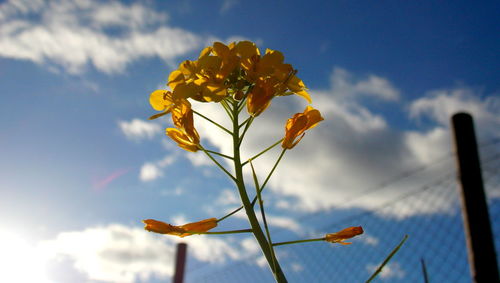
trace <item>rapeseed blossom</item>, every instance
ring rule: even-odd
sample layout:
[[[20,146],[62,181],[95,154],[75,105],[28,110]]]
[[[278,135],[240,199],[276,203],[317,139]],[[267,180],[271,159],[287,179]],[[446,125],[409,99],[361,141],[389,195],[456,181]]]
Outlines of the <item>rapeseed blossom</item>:
[[[203,220],[197,222],[189,223],[179,226],[175,226],[158,220],[150,219],[142,220],[145,225],[144,229],[148,231],[163,234],[173,235],[181,237],[189,236],[198,232],[202,233],[212,229],[217,226],[217,218],[211,218]]]

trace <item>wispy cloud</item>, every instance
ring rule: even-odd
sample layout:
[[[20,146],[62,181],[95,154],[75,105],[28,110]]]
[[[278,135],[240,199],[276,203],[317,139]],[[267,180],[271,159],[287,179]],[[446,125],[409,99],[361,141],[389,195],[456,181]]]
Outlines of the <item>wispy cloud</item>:
[[[223,239],[211,237],[204,235],[196,235],[183,239],[150,233],[141,228],[125,226],[118,224],[112,224],[105,226],[88,228],[83,230],[63,232],[59,233],[54,239],[42,241],[38,248],[56,266],[63,263],[62,259],[69,259],[76,271],[84,274],[88,280],[97,281],[130,283],[140,281],[146,281],[152,277],[165,278],[172,276],[175,254],[175,247],[178,242],[187,242],[189,246],[190,256],[199,261],[220,264],[232,260],[244,259],[257,253],[258,249],[247,241],[240,242],[228,237]],[[247,250],[245,254],[240,253],[242,249]]]
[[[130,121],[119,121],[118,124],[119,128],[128,139],[137,141],[144,139],[150,139],[162,132],[162,127],[158,124],[154,122],[142,120],[137,118]]]
[[[39,64],[50,64],[71,73],[80,73],[85,71],[86,67],[91,66],[102,72],[111,73],[123,72],[128,64],[141,58],[158,57],[166,61],[170,60],[178,56],[200,48],[204,41],[201,36],[183,29],[168,25],[168,14],[157,12],[154,8],[142,3],[125,4],[117,1],[99,1],[91,0],[85,1],[73,0],[41,1],[18,0],[6,2],[0,5],[0,56],[33,61]]]
[[[400,91],[389,81],[385,78],[373,74],[369,74],[364,76],[355,76],[343,68],[335,67],[330,78],[331,84],[331,91],[337,95],[351,98],[366,97],[373,97],[384,100],[391,101],[399,100]]]
[[[154,180],[162,176],[163,176],[163,168],[164,168],[174,163],[177,158],[176,155],[167,155],[162,159],[158,161],[154,162],[148,162],[142,165],[140,172],[139,177],[141,181],[146,182]]]

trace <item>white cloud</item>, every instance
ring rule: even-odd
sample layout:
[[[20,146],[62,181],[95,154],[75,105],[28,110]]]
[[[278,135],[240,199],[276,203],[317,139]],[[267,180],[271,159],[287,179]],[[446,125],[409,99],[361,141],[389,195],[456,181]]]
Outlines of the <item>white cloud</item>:
[[[498,99],[491,97],[484,99],[478,98],[478,93],[465,89],[440,90],[438,94],[414,101],[408,107],[411,117],[426,117],[431,120],[433,126],[424,130],[401,130],[392,128],[383,116],[372,111],[363,105],[363,96],[384,101],[396,100],[400,93],[387,79],[373,75],[359,77],[337,67],[332,73],[332,87],[327,90],[310,90],[314,106],[321,111],[325,119],[319,126],[306,133],[304,139],[293,149],[287,152],[266,188],[276,194],[289,197],[286,201],[280,200],[271,206],[311,212],[334,207],[341,208],[359,207],[365,209],[373,209],[427,184],[454,166],[451,161],[437,165],[404,182],[395,183],[376,194],[369,194],[371,189],[403,173],[431,165],[451,151],[450,132],[445,118],[437,114],[443,112],[449,114],[455,110],[450,104],[469,106],[473,113],[480,113],[476,122],[481,132],[496,136],[500,134]],[[243,144],[243,159],[251,157],[281,138],[284,134],[283,125],[292,114],[303,110],[304,104],[300,98],[278,98],[274,99],[270,108],[255,120]],[[208,142],[225,154],[232,155],[232,143],[230,137],[216,127],[196,117],[195,123],[204,143]],[[279,148],[258,158],[254,162],[259,178],[265,177],[273,165],[279,153]],[[210,118],[228,127],[224,111],[219,109],[220,105],[207,103],[192,105],[200,112],[210,114]],[[451,204],[440,207],[429,206],[407,209],[402,217],[418,214],[445,212],[452,208]],[[247,167],[246,180],[251,181],[251,172]],[[395,103],[395,107],[406,107]],[[397,214],[396,209],[390,212]]]
[[[139,228],[130,228],[122,225],[115,224],[105,227],[99,227],[89,228],[81,231],[63,232],[57,235],[55,239],[42,242],[39,247],[47,253],[52,253],[54,260],[62,258],[69,258],[73,260],[75,269],[87,275],[89,279],[115,282],[132,283],[137,279],[146,280],[153,275],[164,278],[172,275],[172,268],[174,257],[174,246],[160,238]]]
[[[91,65],[100,71],[107,73],[123,72],[126,66],[140,58],[157,57],[167,61],[186,53],[200,48],[204,41],[200,36],[185,30],[167,25],[168,14],[156,12],[154,8],[140,3],[134,3],[129,5],[116,1],[77,0],[65,1],[40,1],[19,0],[4,2],[0,7],[0,56],[33,61],[40,64],[48,63],[59,67],[71,73],[82,73],[87,66]]]
[[[123,133],[128,139],[133,140],[150,139],[163,131],[160,125],[154,122],[143,120],[136,118],[129,122],[125,121],[119,121],[118,123],[119,127]]]
[[[497,96],[491,96],[484,99],[481,98],[481,92],[467,87],[460,87],[449,89],[442,89],[428,92],[425,96],[416,100],[410,104],[409,110],[412,118],[428,118],[442,126],[446,127],[450,124],[450,120],[452,115],[458,112],[467,112],[473,116],[476,124],[481,126],[480,130],[481,134],[487,134],[491,136],[500,136],[500,114],[500,98]]]
[[[220,194],[216,201],[217,204],[224,205],[236,205],[241,204],[241,201],[235,190],[236,189],[224,189]]]
[[[159,167],[156,165],[152,163],[146,163],[141,167],[140,172],[140,180],[145,182],[154,180],[163,175]]]
[[[206,166],[213,165],[213,162],[202,152],[198,152],[194,153],[190,152],[185,152],[185,157],[195,166]]]
[[[154,180],[162,176],[163,176],[163,168],[167,167],[172,164],[177,160],[176,155],[167,155],[161,160],[154,162],[148,162],[142,165],[139,176],[140,180],[145,182]]]
[[[403,279],[406,273],[401,267],[399,263],[395,262],[391,262],[384,266],[384,267],[380,273],[379,273],[378,277],[383,280],[394,279]],[[373,273],[378,267],[378,265],[374,264],[369,264],[366,266],[366,270],[371,273]]]
[[[138,280],[145,281],[152,277],[167,278],[172,276],[175,253],[175,245],[180,242],[188,243],[188,252],[189,256],[199,261],[216,264],[221,264],[231,260],[239,260],[255,256],[259,251],[254,238],[247,238],[240,242],[230,237],[211,237],[204,235],[198,235],[182,238],[161,235],[148,232],[141,228],[137,228],[116,224],[112,224],[107,226],[93,227],[78,231],[61,232],[53,239],[40,242],[38,246],[39,253],[46,255],[48,261],[56,265],[64,260],[69,260],[77,271],[86,275],[89,280],[130,283]],[[243,249],[247,253],[241,253]]]
[[[399,90],[390,83],[387,79],[371,74],[364,77],[358,78],[354,76],[346,70],[338,67],[334,68],[334,69],[330,79],[333,92],[346,97],[374,97],[380,99],[391,101],[398,100],[399,98]]]
[[[379,239],[371,235],[365,233],[363,236],[358,238],[361,242],[370,246],[377,246],[379,243]]]

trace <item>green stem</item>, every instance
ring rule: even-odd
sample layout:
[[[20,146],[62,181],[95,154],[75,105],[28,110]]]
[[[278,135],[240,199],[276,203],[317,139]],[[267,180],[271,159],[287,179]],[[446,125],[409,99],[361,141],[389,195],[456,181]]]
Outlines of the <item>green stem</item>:
[[[214,151],[210,150],[206,150],[207,152],[218,155],[225,158],[233,160],[233,158],[231,156],[225,155],[221,153]]]
[[[232,111],[232,110],[226,101],[227,100],[223,100],[222,99],[221,104],[225,110],[230,119],[233,120],[233,115],[231,111]]]
[[[273,243],[273,246],[277,246],[284,245],[300,243],[310,242],[319,241],[323,241],[327,238],[324,237],[322,238],[307,239],[303,240],[289,241],[283,242]]]
[[[249,162],[252,160],[254,160],[271,149],[280,143],[283,139],[281,139],[258,154],[252,157],[248,160],[243,163],[242,166],[244,166]]]
[[[246,103],[247,97],[246,95],[245,98],[240,101],[237,107],[238,111],[238,114],[242,111]]]
[[[251,116],[248,121],[245,125],[245,127],[243,132],[239,138],[239,142],[238,147],[241,146],[241,142],[242,142],[245,135],[247,131],[252,123],[254,119],[254,118],[255,117]],[[239,128],[238,129],[239,131]]]
[[[199,147],[214,163],[234,181],[236,182],[237,181],[235,177],[224,168],[209,152],[200,144]]]
[[[278,262],[271,252],[269,246],[269,244],[261,228],[249,199],[244,183],[242,166],[240,156],[240,138],[238,132],[238,116],[236,107],[234,107],[233,132],[233,148],[234,154],[233,154],[237,188],[246,213],[254,235],[272,271],[277,282],[287,282],[286,278]],[[276,266],[273,266],[272,262],[276,262]],[[232,104],[236,106],[237,101]]]
[[[252,171],[255,187],[257,198],[258,196],[259,205],[263,222],[267,237],[269,245],[269,249],[271,250],[271,254],[273,259],[273,267],[275,270],[276,262],[275,253],[272,245],[272,241],[268,226],[263,203],[259,187],[260,188],[255,170],[251,161],[250,160],[250,164]]]
[[[382,263],[375,271],[366,282],[367,283],[371,282],[382,270],[383,268],[398,251],[407,239],[409,235],[405,235],[401,242],[395,247]]]
[[[286,151],[286,149],[283,149],[275,164],[267,177],[261,187],[260,190],[261,191],[263,190],[270,178],[277,167],[277,166],[281,160],[284,155],[284,154]]]
[[[232,132],[227,129],[221,125],[217,123],[209,118],[198,112],[194,110],[193,109],[193,113],[194,113],[199,116],[210,122],[220,128],[224,131],[231,135],[232,135]]]
[[[284,155],[284,154],[286,151],[286,149],[283,149],[278,158],[272,169],[266,178],[264,182],[260,188],[259,191],[262,192],[273,173],[277,167],[277,166],[281,160]],[[252,206],[254,206],[257,199],[257,195],[252,201]]]
[[[249,117],[237,127],[240,128],[247,123],[248,123],[248,121],[253,117],[251,116]]]
[[[236,213],[242,209],[243,207],[244,206],[240,206],[240,207],[236,209],[228,214],[224,216],[219,219],[218,218],[218,222],[220,222]]]

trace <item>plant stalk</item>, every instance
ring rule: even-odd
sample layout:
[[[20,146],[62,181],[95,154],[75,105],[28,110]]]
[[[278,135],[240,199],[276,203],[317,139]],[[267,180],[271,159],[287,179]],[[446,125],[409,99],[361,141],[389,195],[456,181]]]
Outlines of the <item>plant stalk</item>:
[[[243,168],[240,156],[240,147],[239,126],[237,108],[235,104],[233,104],[233,152],[234,150],[233,158],[235,170],[235,174],[236,182],[240,196],[242,202],[254,235],[272,271],[276,281],[279,283],[288,282],[277,260],[270,251],[270,244],[267,240],[261,228],[252,205],[249,199],[244,183],[242,168]]]

